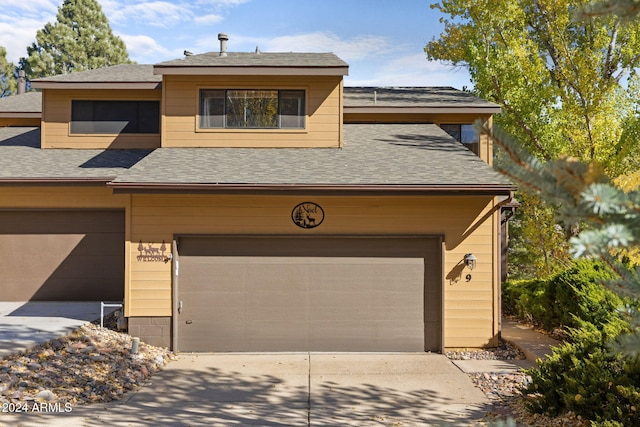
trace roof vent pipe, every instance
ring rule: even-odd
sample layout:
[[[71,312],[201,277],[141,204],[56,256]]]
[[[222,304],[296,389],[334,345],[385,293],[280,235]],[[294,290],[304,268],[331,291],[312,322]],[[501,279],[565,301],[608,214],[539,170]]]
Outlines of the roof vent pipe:
[[[227,56],[227,48],[226,44],[228,40],[228,35],[225,33],[219,33],[218,35],[218,39],[220,42],[220,55],[218,56]]]
[[[23,94],[26,92],[26,82],[25,71],[23,70],[19,70],[18,73],[18,78],[17,93],[18,95]]]

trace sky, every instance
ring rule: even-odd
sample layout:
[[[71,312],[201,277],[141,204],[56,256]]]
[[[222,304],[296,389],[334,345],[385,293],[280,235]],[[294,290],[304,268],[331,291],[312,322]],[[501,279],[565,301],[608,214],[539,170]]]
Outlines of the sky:
[[[443,31],[439,12],[429,8],[431,0],[98,0],[115,34],[124,40],[131,60],[141,64],[151,64],[182,57],[185,50],[197,53],[219,51],[218,33],[223,32],[229,35],[228,50],[234,52],[254,52],[257,46],[262,52],[333,52],[349,64],[349,75],[345,77],[345,86],[451,86],[459,89],[472,86],[466,70],[427,60],[423,50],[425,44]],[[0,0],[0,46],[7,48],[7,59],[15,64],[26,54],[26,48],[35,41],[36,32],[48,22],[55,23],[57,10],[64,0]]]

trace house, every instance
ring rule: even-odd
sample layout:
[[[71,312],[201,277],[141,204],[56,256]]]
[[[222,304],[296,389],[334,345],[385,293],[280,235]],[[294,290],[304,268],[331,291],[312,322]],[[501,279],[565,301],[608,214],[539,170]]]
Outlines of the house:
[[[499,106],[451,88],[395,88],[343,87],[349,65],[331,53],[232,53],[225,50],[223,35],[221,50],[152,65],[129,64],[39,79],[31,83],[39,91],[0,100],[0,182],[0,285],[3,300],[82,300],[123,301],[129,333],[149,343],[184,351],[440,351],[446,348],[496,346],[500,327],[500,206],[510,202],[515,186],[492,169],[492,142],[469,131],[476,118],[490,123]]]

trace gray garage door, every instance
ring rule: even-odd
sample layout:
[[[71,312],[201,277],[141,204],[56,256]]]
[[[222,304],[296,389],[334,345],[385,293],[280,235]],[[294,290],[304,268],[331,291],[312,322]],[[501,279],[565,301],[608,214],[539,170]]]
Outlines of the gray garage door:
[[[179,267],[177,279],[177,351],[251,352],[256,351],[440,351],[442,338],[442,284],[440,239],[434,238],[359,238],[229,237],[183,237],[178,240]]]
[[[0,285],[2,290],[1,301],[119,301],[124,298],[124,240],[125,220],[123,211],[64,210],[44,211],[23,211],[8,210],[0,212]]]

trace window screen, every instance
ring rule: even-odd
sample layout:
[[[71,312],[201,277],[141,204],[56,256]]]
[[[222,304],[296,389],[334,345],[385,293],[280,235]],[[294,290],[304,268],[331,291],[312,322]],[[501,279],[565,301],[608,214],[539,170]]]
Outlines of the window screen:
[[[71,134],[105,134],[136,133],[155,134],[159,133],[160,111],[160,101],[104,101],[76,100],[72,101]]]

